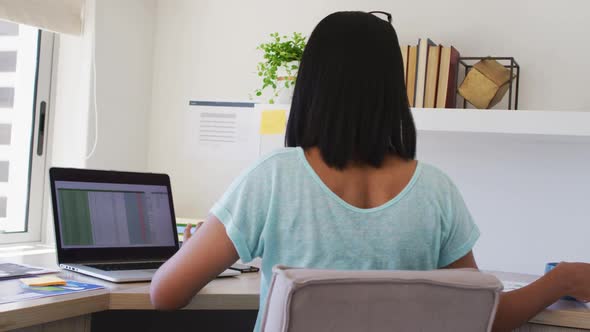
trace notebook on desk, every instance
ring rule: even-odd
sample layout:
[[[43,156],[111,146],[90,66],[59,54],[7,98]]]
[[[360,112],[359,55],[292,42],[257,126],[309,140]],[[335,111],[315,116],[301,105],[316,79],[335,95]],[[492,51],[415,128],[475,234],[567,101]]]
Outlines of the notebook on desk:
[[[64,168],[50,168],[50,178],[58,262],[61,268],[85,274],[114,282],[150,281],[156,269],[179,249],[179,245],[169,176],[162,174],[119,172]],[[238,271],[226,270],[219,276],[230,276],[239,275]]]

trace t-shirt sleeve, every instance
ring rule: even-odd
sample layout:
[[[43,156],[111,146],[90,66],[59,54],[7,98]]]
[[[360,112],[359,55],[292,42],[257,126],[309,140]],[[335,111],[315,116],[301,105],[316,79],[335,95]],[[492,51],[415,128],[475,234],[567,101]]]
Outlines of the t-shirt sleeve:
[[[266,211],[268,211],[269,179],[263,175],[259,169],[256,169],[247,171],[235,180],[221,198],[215,203],[210,212],[218,218],[225,227],[227,235],[233,243],[236,250],[241,260],[246,263],[252,261],[254,258],[262,256],[264,248],[264,241],[262,237],[266,219]]]
[[[446,206],[443,218],[441,249],[439,257],[439,268],[445,267],[461,258],[467,254],[472,250],[480,235],[479,229],[475,223],[457,187],[449,180],[449,185],[445,204]]]

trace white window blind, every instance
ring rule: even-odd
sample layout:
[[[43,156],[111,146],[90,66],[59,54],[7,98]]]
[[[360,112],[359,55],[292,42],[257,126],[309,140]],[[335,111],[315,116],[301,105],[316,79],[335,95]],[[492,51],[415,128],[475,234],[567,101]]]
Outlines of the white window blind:
[[[80,35],[82,32],[83,20],[84,0],[0,0],[0,19],[22,24],[28,25],[51,31],[76,35]]]

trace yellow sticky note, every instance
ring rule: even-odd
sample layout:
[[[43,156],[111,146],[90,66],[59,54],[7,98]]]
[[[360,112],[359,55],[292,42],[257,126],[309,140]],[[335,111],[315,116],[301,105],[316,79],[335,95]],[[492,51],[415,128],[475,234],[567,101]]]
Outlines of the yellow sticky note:
[[[261,117],[260,134],[264,135],[279,134],[284,134],[286,127],[286,110],[267,110],[262,112]]]
[[[47,286],[66,285],[66,281],[56,276],[44,276],[42,277],[20,279],[22,283],[23,283],[28,286]]]

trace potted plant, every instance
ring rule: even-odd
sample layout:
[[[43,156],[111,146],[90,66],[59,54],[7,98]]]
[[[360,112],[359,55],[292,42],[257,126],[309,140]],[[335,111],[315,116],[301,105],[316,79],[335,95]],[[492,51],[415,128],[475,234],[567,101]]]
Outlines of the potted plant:
[[[306,38],[300,33],[295,32],[291,37],[284,35],[282,36],[277,33],[270,33],[271,41],[260,45],[256,48],[264,52],[263,59],[265,59],[257,64],[257,71],[258,75],[262,80],[262,86],[254,91],[257,97],[261,97],[267,88],[271,88],[272,94],[268,101],[271,105],[277,101],[286,103],[291,99],[293,86],[294,86],[299,65],[306,43]]]

